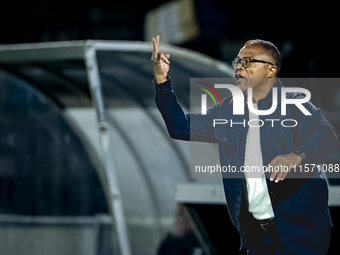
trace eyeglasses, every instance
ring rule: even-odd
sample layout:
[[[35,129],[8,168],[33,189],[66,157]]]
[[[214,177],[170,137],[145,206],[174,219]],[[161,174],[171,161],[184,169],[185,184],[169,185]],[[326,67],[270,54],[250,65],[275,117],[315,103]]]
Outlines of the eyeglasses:
[[[255,59],[247,57],[241,58],[243,59],[236,57],[238,58],[236,58],[232,61],[232,65],[235,70],[236,68],[240,62],[242,66],[242,67],[246,68],[249,67],[251,62],[267,63],[268,64],[275,65],[271,63],[266,61]]]

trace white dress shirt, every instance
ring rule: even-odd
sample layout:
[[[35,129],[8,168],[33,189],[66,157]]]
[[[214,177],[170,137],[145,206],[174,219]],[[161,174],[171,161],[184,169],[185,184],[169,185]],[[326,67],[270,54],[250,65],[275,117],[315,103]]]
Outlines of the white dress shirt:
[[[272,207],[271,201],[269,195],[264,172],[262,167],[263,163],[262,156],[260,140],[260,121],[251,121],[251,125],[256,127],[249,126],[246,143],[245,160],[244,165],[246,170],[247,165],[251,168],[256,165],[258,171],[244,172],[246,179],[247,194],[248,204],[248,210],[252,213],[255,218],[260,220],[274,217],[274,213]],[[254,114],[249,111],[249,119],[259,119],[259,116]],[[258,109],[256,103],[253,103],[255,109]]]

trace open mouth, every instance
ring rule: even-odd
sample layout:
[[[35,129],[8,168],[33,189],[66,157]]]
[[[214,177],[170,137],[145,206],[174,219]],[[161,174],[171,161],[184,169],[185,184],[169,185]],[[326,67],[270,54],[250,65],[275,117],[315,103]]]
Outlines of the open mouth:
[[[235,77],[236,83],[240,83],[244,81],[245,81],[246,78],[243,76],[239,74],[235,74]]]

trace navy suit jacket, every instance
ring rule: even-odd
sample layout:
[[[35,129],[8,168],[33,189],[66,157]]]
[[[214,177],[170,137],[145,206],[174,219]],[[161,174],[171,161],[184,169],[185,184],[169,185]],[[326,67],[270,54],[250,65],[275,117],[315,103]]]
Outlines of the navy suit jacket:
[[[281,240],[285,251],[289,251],[322,242],[324,228],[333,227],[328,208],[328,188],[323,173],[315,171],[311,173],[306,173],[305,178],[292,178],[294,173],[289,173],[285,180],[275,183],[269,180],[270,174],[266,172],[266,180],[271,201]],[[214,143],[218,143],[220,156],[221,166],[236,166],[238,170],[244,163],[246,139],[249,125],[217,125],[213,128],[213,119],[231,119],[235,122],[242,122],[245,118],[248,122],[248,108],[245,101],[245,116],[233,115],[233,97],[224,98],[222,104],[218,104],[208,108],[206,116],[199,113],[191,114],[185,114],[177,100],[176,95],[172,88],[171,77],[165,83],[157,84],[154,79],[156,104],[163,117],[170,136],[175,139]],[[287,104],[287,116],[281,116],[281,82],[278,78],[274,86],[278,88],[278,106],[275,112],[269,116],[258,116],[265,124],[260,127],[261,147],[264,167],[268,165],[276,156],[290,153],[296,148],[302,149],[306,154],[305,164],[320,164],[334,153],[338,147],[338,139],[333,127],[324,117],[319,109],[310,102],[302,104],[312,115],[304,115],[294,104]],[[238,178],[228,178],[229,173],[223,173],[223,184],[230,218],[240,234],[241,240],[241,251],[244,241],[244,237],[240,220],[241,210],[247,209],[241,206],[241,201],[244,184],[244,176],[242,172]],[[271,122],[264,119],[297,119],[298,125],[294,128],[281,127],[277,121],[273,128]],[[272,102],[272,89],[265,98],[258,101],[258,110],[270,109]],[[298,93],[287,93],[287,98],[300,98],[305,97]]]

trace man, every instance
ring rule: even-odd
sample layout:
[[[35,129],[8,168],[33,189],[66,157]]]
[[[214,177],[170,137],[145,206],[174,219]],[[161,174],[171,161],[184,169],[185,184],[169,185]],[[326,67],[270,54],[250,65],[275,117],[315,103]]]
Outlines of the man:
[[[156,90],[155,100],[166,124],[170,136],[176,139],[219,143],[219,148],[221,165],[241,167],[254,165],[278,167],[279,171],[261,172],[254,178],[248,173],[244,173],[244,178],[223,178],[224,191],[230,216],[241,237],[241,250],[245,245],[248,254],[326,254],[328,249],[332,224],[328,209],[328,188],[323,175],[316,171],[303,178],[291,178],[294,174],[291,169],[302,164],[320,164],[338,149],[338,140],[333,128],[314,105],[310,102],[302,104],[311,115],[306,115],[294,104],[288,104],[286,116],[282,116],[280,107],[271,114],[271,120],[293,119],[297,121],[296,127],[286,128],[276,123],[265,121],[268,116],[257,116],[248,110],[247,100],[245,100],[246,115],[241,117],[248,120],[259,119],[265,124],[261,126],[253,123],[253,127],[226,124],[222,126],[212,124],[214,119],[237,119],[233,114],[233,97],[223,98],[223,103],[209,108],[206,115],[198,114],[185,114],[178,102],[172,87],[171,79],[168,75],[170,64],[170,55],[159,52],[160,36],[153,40],[154,85]],[[273,102],[273,89],[278,89],[278,106],[280,106],[282,84],[277,77],[281,67],[280,53],[272,43],[261,40],[247,41],[233,62],[237,86],[247,95],[248,88],[252,88],[252,107],[261,111],[271,109]],[[299,93],[287,93],[287,99],[300,99],[304,97]]]

